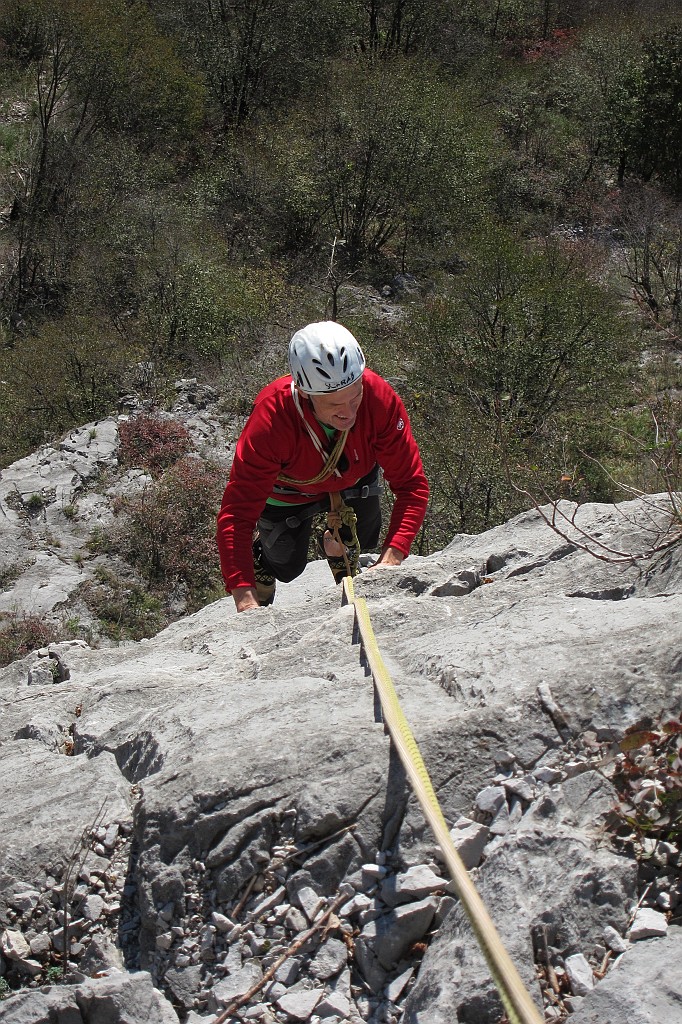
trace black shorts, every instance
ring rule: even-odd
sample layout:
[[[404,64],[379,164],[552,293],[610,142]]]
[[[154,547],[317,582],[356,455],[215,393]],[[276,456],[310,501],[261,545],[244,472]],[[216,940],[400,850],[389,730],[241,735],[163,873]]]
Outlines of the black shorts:
[[[304,571],[308,558],[309,544],[315,515],[329,510],[328,502],[317,502],[285,506],[267,505],[258,521],[258,529],[262,552],[260,559],[263,566],[282,582],[289,582],[296,578]],[[347,505],[353,508],[357,516],[357,534],[362,551],[373,550],[377,547],[382,523],[380,499],[378,491],[378,467],[376,467],[351,488],[341,492]],[[360,496],[348,496],[348,490],[355,492],[364,487],[370,487],[375,492],[365,497]],[[343,535],[346,528],[342,527],[340,532],[342,539],[351,540]]]

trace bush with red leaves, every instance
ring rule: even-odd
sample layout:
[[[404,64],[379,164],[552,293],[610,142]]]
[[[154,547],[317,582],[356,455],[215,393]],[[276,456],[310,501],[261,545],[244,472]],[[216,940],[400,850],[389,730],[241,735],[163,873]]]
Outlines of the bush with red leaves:
[[[57,631],[38,617],[13,613],[2,616],[0,624],[0,667],[3,667],[37,649],[57,640]]]
[[[173,420],[146,414],[141,414],[121,423],[119,427],[119,460],[122,466],[145,469],[156,478],[166,469],[188,453],[191,447],[190,437],[185,427]]]
[[[209,461],[194,456],[185,456],[168,469],[159,480],[147,487],[141,496],[119,502],[119,510],[126,512],[126,520],[120,535],[120,551],[156,589],[171,592],[180,585],[184,592],[188,610],[196,610],[213,597],[222,593],[220,572],[215,539],[215,520],[225,483],[225,470]]]

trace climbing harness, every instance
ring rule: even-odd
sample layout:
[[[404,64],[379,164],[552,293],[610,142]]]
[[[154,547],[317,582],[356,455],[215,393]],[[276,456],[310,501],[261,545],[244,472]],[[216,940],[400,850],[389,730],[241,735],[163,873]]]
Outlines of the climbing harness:
[[[365,600],[355,596],[352,578],[343,579],[343,604],[352,604],[354,609],[354,629],[353,640],[361,644],[361,657],[369,667],[375,689],[375,707],[380,707],[385,729],[400,757],[417,799],[439,845],[461,902],[466,912],[511,1024],[543,1024],[542,1018],[503,944],[498,932],[461,859],[454,844],[417,744],[402,710],[393,684],[380,654]]]

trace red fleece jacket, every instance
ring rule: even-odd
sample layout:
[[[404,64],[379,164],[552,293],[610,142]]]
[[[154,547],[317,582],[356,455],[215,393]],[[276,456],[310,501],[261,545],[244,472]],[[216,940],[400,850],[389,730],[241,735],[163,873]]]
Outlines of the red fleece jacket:
[[[396,499],[383,547],[392,546],[407,555],[424,518],[429,491],[420,456],[402,400],[385,380],[367,368],[363,375],[363,396],[354,425],[349,432],[344,451],[349,466],[340,477],[335,475],[316,485],[309,485],[299,493],[282,495],[272,491],[276,481],[281,473],[297,480],[309,480],[319,473],[323,465],[322,456],[315,448],[291,394],[291,376],[283,377],[268,385],[257,397],[251,414],[238,441],[218,520],[217,540],[225,585],[228,592],[238,586],[255,586],[252,552],[252,533],[269,496],[297,504],[319,500],[320,495],[351,487],[378,463]],[[301,405],[305,416],[328,449],[328,442],[308,400],[301,396]]]

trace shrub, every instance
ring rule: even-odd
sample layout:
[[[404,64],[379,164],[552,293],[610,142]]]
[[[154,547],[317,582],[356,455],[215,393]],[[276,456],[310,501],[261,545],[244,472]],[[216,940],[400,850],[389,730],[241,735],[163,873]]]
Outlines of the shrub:
[[[5,613],[0,618],[0,668],[25,656],[35,650],[57,640],[58,636],[54,628],[37,617],[16,613]]]
[[[168,617],[164,614],[161,601],[156,597],[147,593],[140,585],[123,579],[106,568],[98,567],[96,571],[96,582],[85,583],[79,593],[97,618],[99,630],[103,635],[114,641],[137,640],[152,636],[169,623]]]
[[[155,477],[160,476],[163,470],[170,466],[188,452],[191,444],[189,435],[185,427],[172,420],[150,415],[143,414],[121,423],[119,429],[120,446],[119,451],[119,459],[123,466],[147,469]]]
[[[120,502],[119,509],[128,515],[116,541],[120,552],[153,586],[171,592],[179,587],[184,589],[189,610],[195,610],[222,591],[220,587],[221,580],[215,542],[215,519],[225,482],[225,472],[219,466],[197,457],[185,456],[168,469],[158,481],[148,487],[140,497]]]

